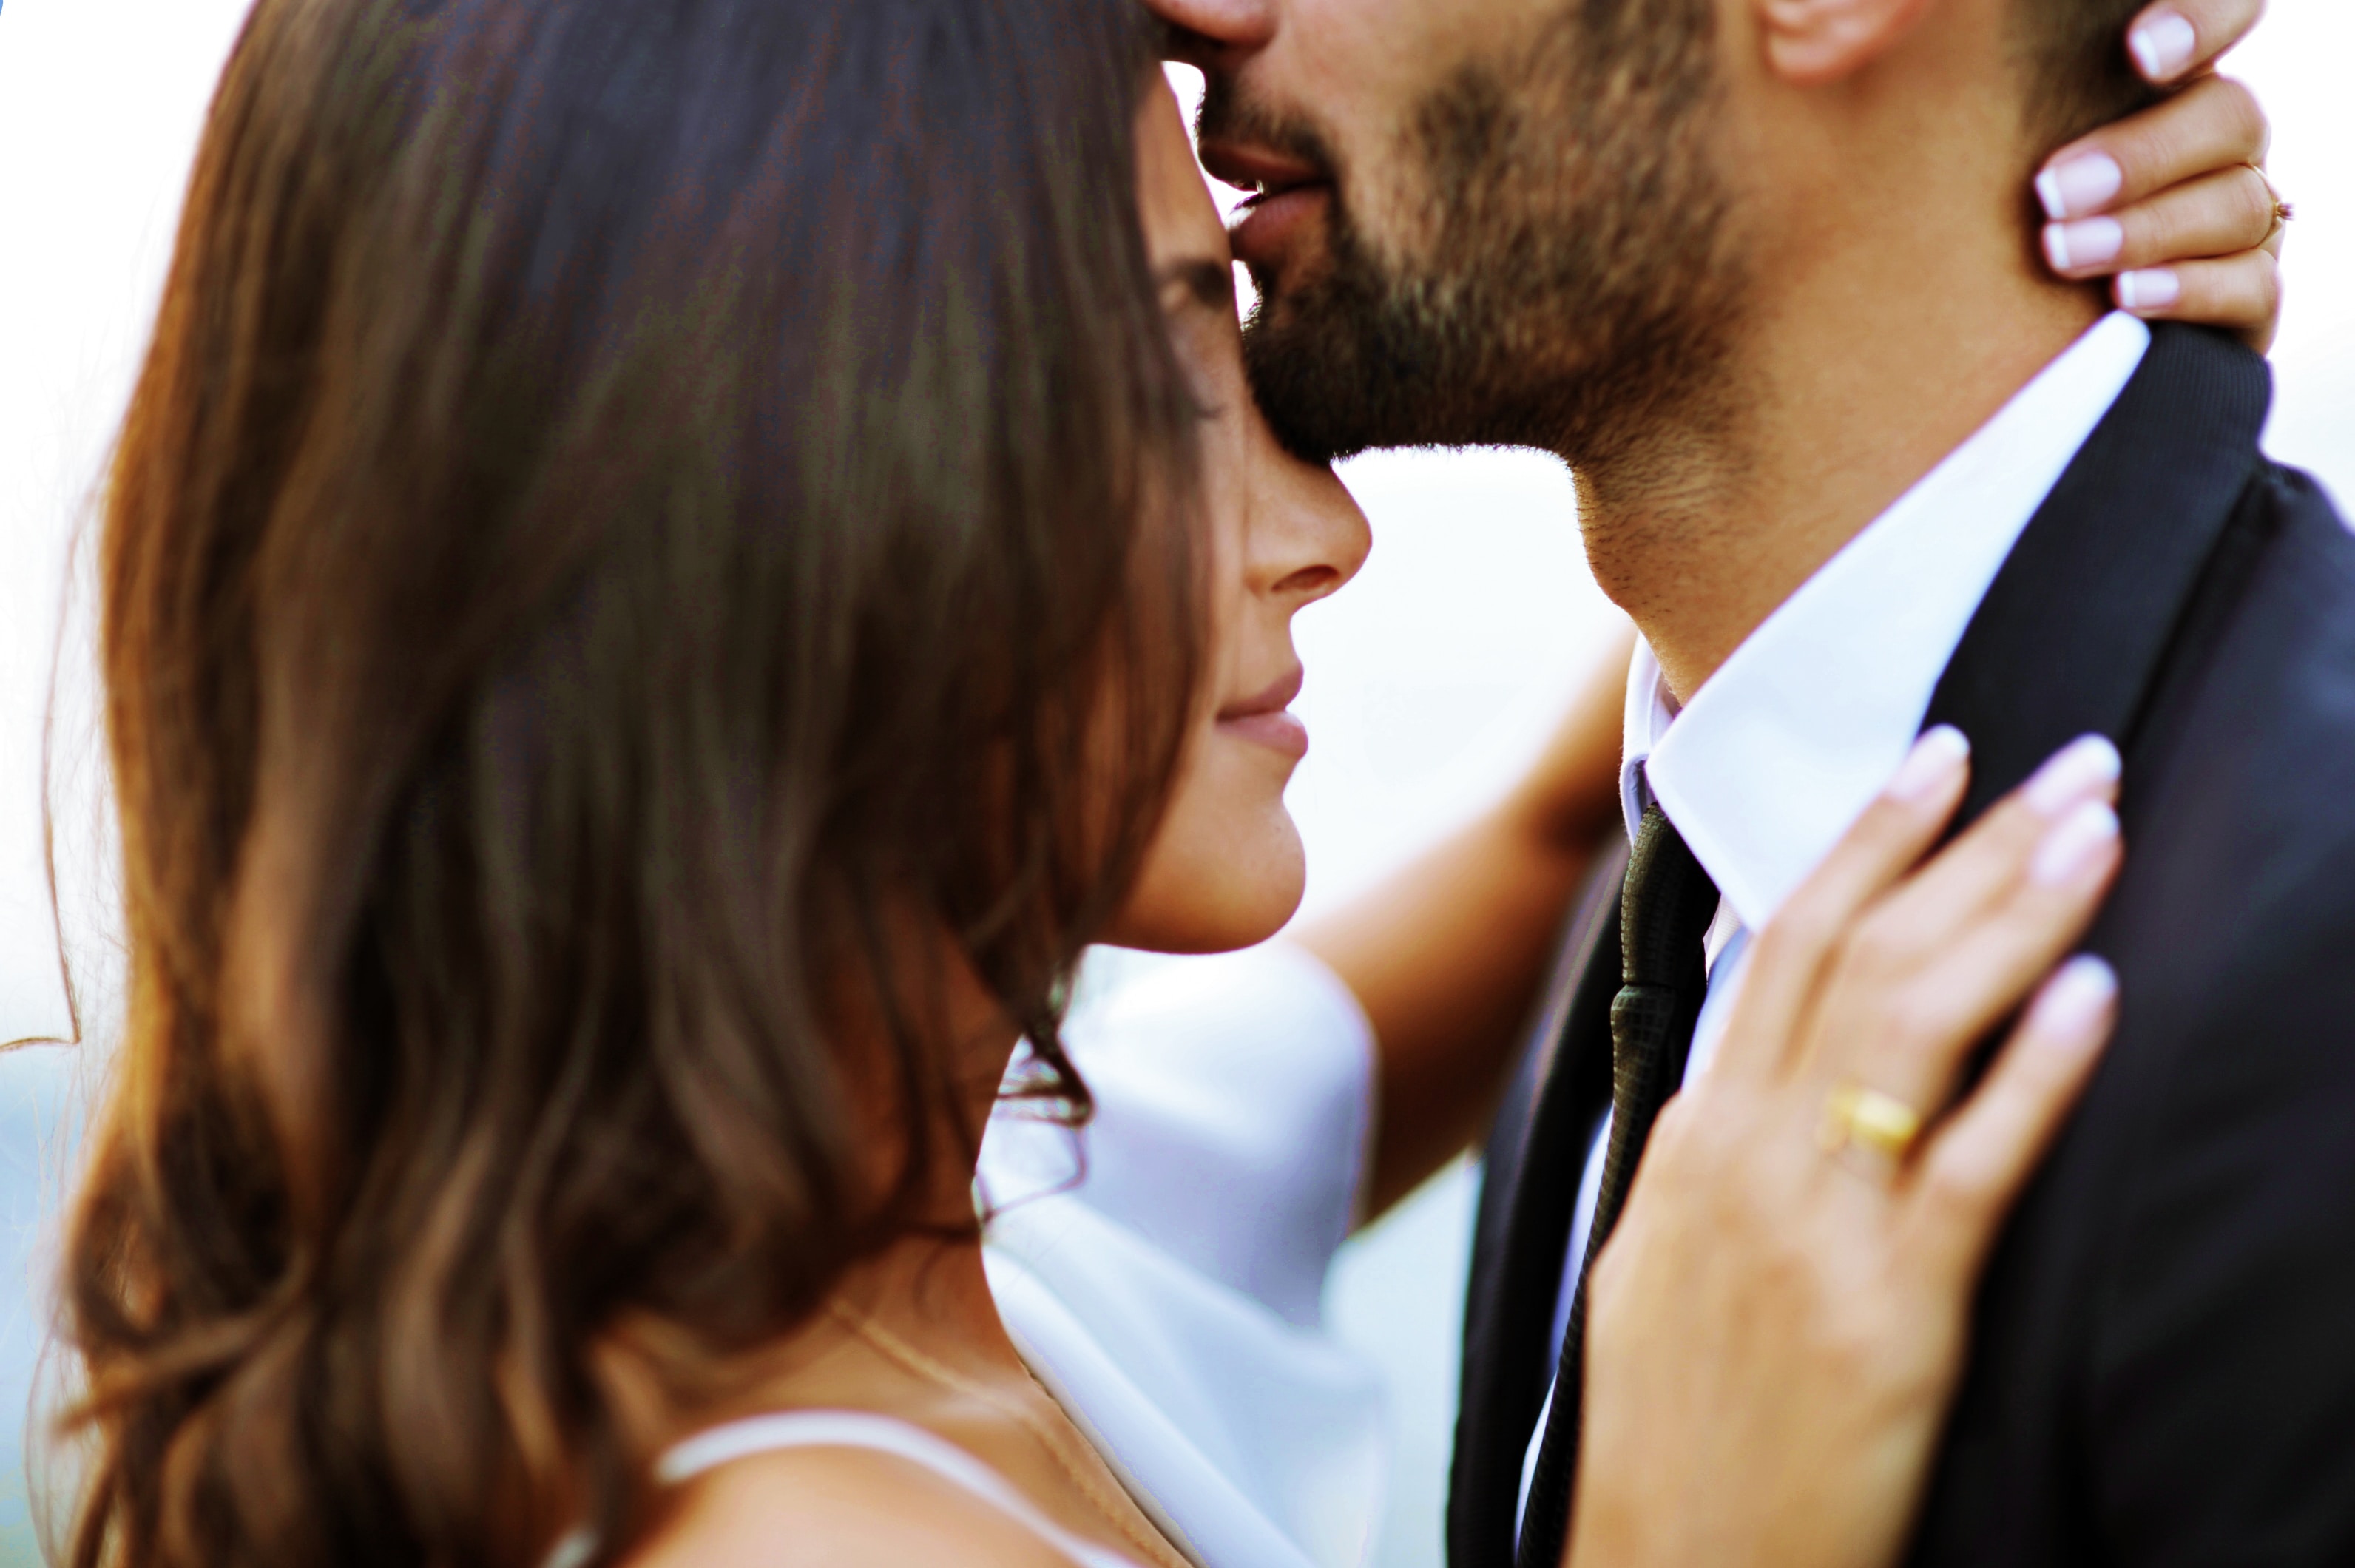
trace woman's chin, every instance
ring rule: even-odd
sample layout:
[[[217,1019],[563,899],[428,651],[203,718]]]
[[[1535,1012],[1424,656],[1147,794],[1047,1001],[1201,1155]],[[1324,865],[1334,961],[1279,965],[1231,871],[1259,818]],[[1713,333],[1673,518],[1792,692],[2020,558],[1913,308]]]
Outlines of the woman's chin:
[[[1211,954],[1254,946],[1277,933],[1297,911],[1305,885],[1305,852],[1295,827],[1279,804],[1269,820],[1238,833],[1167,833],[1156,846],[1128,904],[1103,940],[1114,945],[1173,954]]]

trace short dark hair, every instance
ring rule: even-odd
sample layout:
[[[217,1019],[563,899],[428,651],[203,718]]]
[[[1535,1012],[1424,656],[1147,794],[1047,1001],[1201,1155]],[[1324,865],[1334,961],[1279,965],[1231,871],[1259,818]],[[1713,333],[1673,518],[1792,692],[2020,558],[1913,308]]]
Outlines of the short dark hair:
[[[454,1568],[536,1562],[581,1509],[607,1562],[626,1552],[645,1498],[595,1347],[624,1323],[647,1330],[682,1378],[793,1327],[859,1255],[938,1221],[924,1168],[965,1065],[898,932],[946,933],[1066,1099],[1085,1102],[1056,1040],[1070,967],[1123,900],[1181,755],[1205,629],[1190,487],[1199,409],[1166,335],[1137,212],[1133,125],[1153,64],[1128,0],[260,0],[213,103],[157,327],[113,466],[103,538],[103,656],[131,943],[130,1018],[65,1251],[66,1329],[82,1361],[85,1495],[64,1560],[86,1568],[279,1563]],[[876,1002],[883,1040],[837,1031],[845,996]]]
[[[2026,128],[2043,148],[2057,145],[2155,101],[2158,93],[2138,75],[2126,48],[2126,28],[2146,0],[2015,0],[2015,32],[2026,82]]]

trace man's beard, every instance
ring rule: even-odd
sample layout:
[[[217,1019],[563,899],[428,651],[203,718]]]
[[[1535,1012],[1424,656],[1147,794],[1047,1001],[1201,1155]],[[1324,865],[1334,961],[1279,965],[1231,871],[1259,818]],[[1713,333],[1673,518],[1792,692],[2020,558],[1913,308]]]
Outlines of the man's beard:
[[[1636,464],[1663,420],[1708,418],[1707,394],[1722,368],[1740,301],[1740,270],[1728,240],[1731,205],[1709,154],[1715,103],[1713,8],[1708,0],[1585,0],[1552,18],[1508,68],[1491,59],[1458,70],[1421,101],[1395,148],[1413,232],[1376,247],[1342,197],[1347,179],[1321,135],[1238,101],[1231,80],[1212,77],[1202,114],[1205,135],[1238,134],[1307,156],[1336,176],[1326,208],[1326,250],[1285,279],[1259,276],[1262,299],[1245,332],[1246,366],[1276,436],[1297,454],[1320,462],[1380,446],[1510,444],[1547,447],[1580,466]]]

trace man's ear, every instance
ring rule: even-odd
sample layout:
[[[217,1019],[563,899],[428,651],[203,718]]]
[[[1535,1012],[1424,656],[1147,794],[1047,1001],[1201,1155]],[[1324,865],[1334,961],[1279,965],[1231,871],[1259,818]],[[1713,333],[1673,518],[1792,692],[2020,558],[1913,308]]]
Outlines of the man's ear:
[[[1872,61],[1899,41],[1932,7],[1935,0],[1756,0],[1773,71],[1796,87],[1814,87],[1842,80]]]

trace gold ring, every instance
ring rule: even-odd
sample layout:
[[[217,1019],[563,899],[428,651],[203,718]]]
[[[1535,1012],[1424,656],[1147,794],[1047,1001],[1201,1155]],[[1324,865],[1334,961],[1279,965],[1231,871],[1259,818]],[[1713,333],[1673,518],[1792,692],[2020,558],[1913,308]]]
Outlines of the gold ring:
[[[2273,222],[2260,246],[2270,241],[2286,223],[2295,219],[2296,210],[2292,203],[2283,198],[2265,170],[2254,162],[2250,160],[2246,165],[2258,177],[2272,199]]]
[[[1857,1147],[1902,1164],[1923,1129],[1921,1114],[1890,1094],[1850,1082],[1829,1092],[1817,1142],[1826,1154],[1837,1155],[1849,1147]]]

